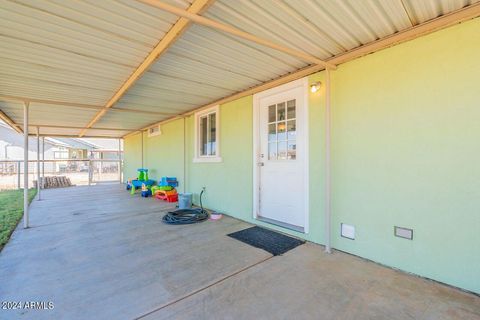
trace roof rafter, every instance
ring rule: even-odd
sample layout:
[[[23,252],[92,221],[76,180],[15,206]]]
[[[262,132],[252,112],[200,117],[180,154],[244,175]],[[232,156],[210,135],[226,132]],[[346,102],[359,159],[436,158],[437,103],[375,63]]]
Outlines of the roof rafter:
[[[338,55],[328,60],[328,61],[337,65],[342,64],[363,56],[433,32],[440,30],[461,22],[480,17],[480,1],[471,5],[433,19],[380,39]],[[125,138],[139,132],[189,115],[209,107],[225,103],[250,95],[293,81],[325,69],[325,67],[320,65],[312,65],[297,71],[264,83],[257,86],[234,94],[220,99],[200,107],[133,131],[123,136]]]
[[[98,110],[103,108],[103,106],[86,104],[76,103],[61,101],[49,100],[32,98],[7,95],[0,94],[0,101],[17,101],[22,103],[26,102],[51,105],[55,105],[67,107],[72,107]],[[125,108],[112,108],[112,110],[120,112],[124,112],[139,113],[155,115],[170,115],[173,113],[142,110],[133,109]]]
[[[79,138],[77,134],[72,135],[62,134],[39,134],[40,137],[48,137],[57,138],[55,137],[62,138]],[[86,135],[82,138],[92,138],[111,139],[124,139],[120,136],[116,137],[109,136],[93,135],[92,135]],[[36,133],[29,133],[29,136],[37,137]]]
[[[120,100],[120,99],[127,91],[150,67],[186,30],[191,23],[189,19],[180,17],[177,21],[148,55],[145,59],[106,103],[104,107],[99,111],[80,133],[79,137],[84,136],[87,130],[93,126],[114,104]],[[192,14],[200,13],[207,9],[215,0],[195,0],[186,11]]]
[[[259,37],[226,24],[213,20],[191,12],[157,0],[138,0],[138,1],[169,12],[171,13],[190,20],[196,23],[209,27],[214,28],[233,35],[282,52],[301,59],[307,62],[318,64],[332,69],[336,68],[335,64],[325,61],[299,50],[293,49]]]
[[[67,102],[61,101],[49,100],[33,98],[29,97],[24,97],[8,95],[0,94],[0,100],[9,101],[16,101],[24,103],[26,102],[35,103],[46,104],[57,105],[73,107],[86,108],[93,108],[98,109],[102,107],[100,106],[93,105],[78,103]]]
[[[29,124],[29,128],[35,127],[33,128],[37,127],[41,129],[43,128],[47,129],[51,128],[62,129],[83,129],[83,127],[77,126],[71,126],[51,125],[33,124]],[[95,130],[106,131],[128,131],[131,129],[119,128],[115,128],[97,127],[93,127],[89,129]],[[19,125],[23,126],[23,122],[18,124]]]
[[[10,117],[1,110],[0,111],[0,119],[1,119],[6,123],[13,129],[18,133],[23,134],[23,131],[20,126],[13,121]]]

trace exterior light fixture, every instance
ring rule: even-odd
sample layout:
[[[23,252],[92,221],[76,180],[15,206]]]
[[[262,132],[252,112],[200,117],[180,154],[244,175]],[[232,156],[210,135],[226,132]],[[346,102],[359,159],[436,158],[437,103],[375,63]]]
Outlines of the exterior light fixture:
[[[315,82],[310,85],[310,91],[313,93],[315,93],[320,90],[321,84],[321,82]]]

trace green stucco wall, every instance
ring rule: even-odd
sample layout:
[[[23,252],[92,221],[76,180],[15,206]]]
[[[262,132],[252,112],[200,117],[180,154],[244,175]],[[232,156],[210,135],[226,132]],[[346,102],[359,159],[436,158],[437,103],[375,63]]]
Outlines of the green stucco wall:
[[[341,222],[355,224],[358,238],[354,241],[338,237],[333,238],[334,247],[392,266],[480,293],[480,18],[344,64],[333,75],[333,183],[333,234],[338,235]],[[414,241],[393,237],[393,225],[403,226],[414,229]]]
[[[332,241],[334,247],[387,265],[480,293],[480,62],[480,19],[476,19],[361,58],[342,65],[332,73],[332,180],[333,194]],[[178,120],[162,126],[162,136],[144,139],[144,162],[155,178],[165,175],[176,175],[187,190],[197,194],[206,186],[205,205],[238,218],[296,235],[317,243],[324,243],[324,95],[324,85],[319,93],[309,95],[310,213],[310,233],[305,235],[252,220],[252,180],[253,160],[252,96],[246,97],[220,106],[220,142],[222,163],[193,163],[193,116],[185,119],[186,158],[184,159],[184,120]],[[139,135],[125,139],[125,177],[133,177],[139,164]],[[394,225],[415,229],[413,241],[393,237]],[[339,236],[341,222],[356,225],[356,239],[352,241]],[[309,76],[309,82],[323,81],[324,72]],[[186,183],[183,176],[185,159]]]
[[[252,172],[253,168],[252,153],[253,144],[252,103],[252,97],[249,96],[221,106],[220,113],[220,151],[223,162],[217,163],[192,163],[194,152],[193,138],[194,134],[194,117],[189,117],[189,157],[190,161],[188,173],[188,189],[198,194],[205,185],[206,191],[204,198],[204,203],[207,207],[226,212],[244,220],[248,220],[252,212]],[[194,202],[199,203],[196,197]]]
[[[163,176],[175,176],[179,181],[180,186],[182,186],[179,191],[183,191],[184,181],[184,145],[183,140],[184,124],[182,119],[181,121],[168,123],[161,127],[162,135],[150,138],[146,137],[144,139],[144,166],[149,169],[150,177],[157,179]]]
[[[176,176],[181,186],[180,191],[183,191],[184,181],[184,126],[183,119],[165,124],[161,127],[162,135],[148,138],[147,133],[143,133],[143,167],[149,168],[149,177],[157,180],[163,176]],[[137,178],[137,169],[142,167],[141,146],[142,141],[140,133],[125,139],[125,157],[124,174],[125,180]]]

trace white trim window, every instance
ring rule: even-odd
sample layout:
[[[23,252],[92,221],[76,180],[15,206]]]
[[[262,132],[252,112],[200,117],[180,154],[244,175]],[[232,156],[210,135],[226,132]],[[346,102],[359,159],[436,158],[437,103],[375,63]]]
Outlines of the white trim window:
[[[219,143],[220,132],[219,123],[219,107],[218,105],[211,108],[195,113],[195,156],[193,160],[195,162],[221,162]]]

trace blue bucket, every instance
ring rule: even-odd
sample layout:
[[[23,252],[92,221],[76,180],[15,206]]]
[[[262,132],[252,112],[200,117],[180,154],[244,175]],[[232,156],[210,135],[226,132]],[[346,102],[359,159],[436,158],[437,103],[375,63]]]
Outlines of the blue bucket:
[[[178,195],[178,205],[179,209],[191,209],[192,207],[192,193],[181,193],[179,194]]]

